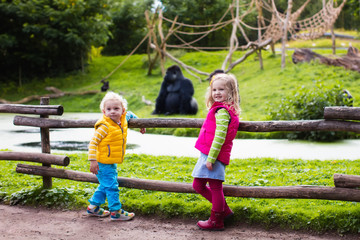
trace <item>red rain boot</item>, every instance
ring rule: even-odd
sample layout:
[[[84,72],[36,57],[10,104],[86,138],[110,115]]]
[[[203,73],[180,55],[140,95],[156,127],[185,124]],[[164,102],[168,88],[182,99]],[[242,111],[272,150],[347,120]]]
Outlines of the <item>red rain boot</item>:
[[[205,221],[199,221],[197,224],[198,227],[203,230],[216,231],[220,231],[224,230],[224,212],[216,212],[212,210],[211,211],[211,215],[209,219]]]
[[[225,201],[224,212],[224,220],[226,220],[232,217],[234,214],[233,212],[227,204]]]

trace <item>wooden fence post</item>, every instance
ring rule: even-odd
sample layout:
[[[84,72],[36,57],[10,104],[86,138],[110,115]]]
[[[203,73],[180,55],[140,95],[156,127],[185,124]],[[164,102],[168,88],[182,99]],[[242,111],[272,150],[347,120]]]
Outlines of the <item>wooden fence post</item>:
[[[40,128],[41,136],[41,143],[42,153],[46,153],[50,154],[50,141],[49,128]],[[52,178],[50,177],[43,177],[43,187],[46,188],[52,188]],[[50,101],[50,98],[48,97],[41,97],[40,101],[40,105],[49,105]],[[41,164],[45,167],[51,167],[51,164],[42,163],[44,164]],[[50,116],[48,115],[40,115],[40,118],[47,118]]]

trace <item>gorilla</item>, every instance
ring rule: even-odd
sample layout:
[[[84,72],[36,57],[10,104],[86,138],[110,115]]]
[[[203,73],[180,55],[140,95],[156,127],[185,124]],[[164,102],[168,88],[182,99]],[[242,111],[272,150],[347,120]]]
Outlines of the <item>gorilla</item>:
[[[217,69],[215,70],[210,74],[208,79],[209,81],[210,83],[211,81],[213,76],[219,73],[225,73],[225,71],[221,69]]]
[[[109,81],[105,81],[104,79],[100,81],[103,83],[103,84],[101,88],[101,92],[106,92],[109,88]]]
[[[159,94],[156,100],[155,109],[152,114],[163,114],[167,115],[176,114],[196,114],[198,110],[198,105],[196,99],[193,98],[194,90],[192,82],[188,79],[184,77],[181,70],[179,66],[173,65],[167,69],[166,74],[162,83]]]

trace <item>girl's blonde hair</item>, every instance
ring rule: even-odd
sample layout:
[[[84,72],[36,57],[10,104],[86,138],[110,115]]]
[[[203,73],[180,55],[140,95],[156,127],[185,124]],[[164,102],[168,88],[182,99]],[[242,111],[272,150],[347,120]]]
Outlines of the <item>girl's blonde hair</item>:
[[[224,103],[232,108],[237,115],[239,115],[241,111],[239,104],[240,104],[240,98],[239,94],[237,81],[235,76],[233,74],[217,73],[212,78],[210,82],[210,86],[208,88],[206,96],[206,106],[209,108],[213,105],[215,101],[212,96],[212,88],[213,82],[220,80],[226,81],[225,82],[225,86],[229,94],[226,101]]]
[[[121,103],[123,108],[123,111],[124,113],[127,108],[127,103],[126,99],[125,99],[120,95],[111,91],[108,91],[101,101],[100,106],[101,111],[103,111],[105,107],[105,102],[109,100],[117,100]]]

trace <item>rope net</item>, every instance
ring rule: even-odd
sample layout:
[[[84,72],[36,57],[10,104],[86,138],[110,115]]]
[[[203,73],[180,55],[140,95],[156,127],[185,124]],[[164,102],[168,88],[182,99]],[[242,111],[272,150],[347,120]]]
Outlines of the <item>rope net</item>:
[[[212,32],[217,31],[231,24],[236,24],[248,44],[242,46],[238,46],[238,48],[247,49],[250,42],[258,44],[269,39],[274,43],[281,39],[284,34],[284,25],[286,17],[285,14],[278,12],[274,3],[272,9],[268,5],[260,4],[263,10],[272,12],[270,23],[266,26],[251,26],[245,23],[243,20],[250,12],[257,11],[255,2],[262,0],[253,0],[248,4],[239,7],[243,9],[248,9],[245,13],[237,18],[233,17],[231,20],[223,21],[227,14],[233,11],[234,5],[230,6],[218,22],[214,24],[204,25],[193,25],[176,22],[167,18],[162,16],[162,20],[178,26],[173,32],[174,36],[183,43],[175,45],[173,43],[165,46],[169,48],[175,48],[192,49],[200,51],[201,49],[212,50],[218,50],[229,49],[230,47],[208,47],[192,46],[196,43],[207,36]],[[297,20],[307,5],[311,1],[308,0],[295,12],[291,14],[288,24],[288,32],[293,40],[303,39],[306,40],[320,38],[334,24],[340,13],[346,1],[345,0],[336,8],[333,7],[333,0],[329,0],[322,9],[311,17],[301,20]],[[252,41],[245,34],[244,28],[250,30],[259,31],[259,30],[263,31],[260,40],[256,39]],[[197,37],[193,40],[187,43],[180,35],[192,35]],[[179,29],[183,27],[187,27],[188,31]],[[202,29],[199,31],[195,31],[200,28]],[[202,30],[205,28],[210,30]]]
[[[333,7],[333,1],[329,1],[321,10],[310,18],[298,21],[291,25],[291,28],[289,28],[289,31],[293,40],[302,39],[309,40],[318,38],[324,35],[324,33],[330,29],[333,25],[338,17],[346,1],[344,0],[341,5],[336,8]]]

